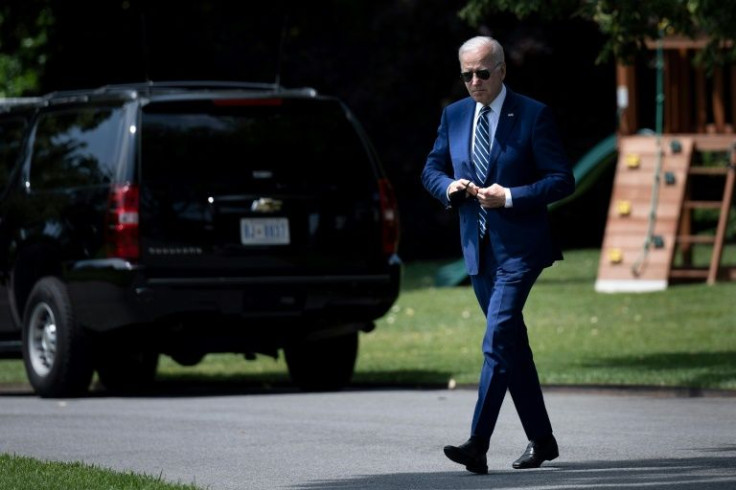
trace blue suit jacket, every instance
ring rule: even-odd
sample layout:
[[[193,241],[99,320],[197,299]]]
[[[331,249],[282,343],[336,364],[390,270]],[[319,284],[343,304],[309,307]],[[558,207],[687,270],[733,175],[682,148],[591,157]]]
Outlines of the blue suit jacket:
[[[476,101],[469,97],[448,105],[443,111],[434,147],[429,154],[421,176],[424,187],[447,207],[451,207],[445,192],[452,181],[462,178],[470,179],[483,188],[495,183],[510,188],[513,208],[488,209],[487,228],[496,266],[514,268],[544,268],[563,257],[551,235],[546,205],[572,194],[575,186],[574,178],[550,109],[542,103],[513,92],[508,89],[497,125],[488,173],[484,182],[478,182],[471,158],[472,129]],[[478,274],[479,255],[478,220],[479,203],[475,200],[468,200],[458,206],[461,244],[468,275]]]

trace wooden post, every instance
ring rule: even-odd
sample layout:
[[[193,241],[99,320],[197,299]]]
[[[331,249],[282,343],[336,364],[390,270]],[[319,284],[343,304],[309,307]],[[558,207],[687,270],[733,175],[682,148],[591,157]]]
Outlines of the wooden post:
[[[637,100],[635,71],[634,66],[625,64],[618,62],[616,67],[617,89],[617,101],[619,114],[618,123],[618,135],[623,136],[633,134],[638,130],[637,117]]]
[[[714,67],[713,81],[713,85],[712,108],[714,121],[716,132],[720,134],[725,132],[725,114],[724,91],[724,74],[723,69],[719,66]]]
[[[680,218],[679,231],[680,235],[691,235],[692,231],[692,209],[684,204],[682,205]],[[692,267],[693,247],[691,242],[683,242],[679,244],[679,250],[682,261],[682,265],[685,267]],[[683,204],[691,200],[691,185],[687,182],[684,193],[684,199]]]
[[[730,71],[730,83],[731,91],[730,95],[731,103],[731,107],[730,132],[736,131],[736,64],[732,64]]]
[[[682,89],[680,93],[681,103],[680,131],[688,133],[693,132],[693,106],[691,98],[693,89],[692,85],[691,66],[691,61],[688,49],[684,48],[679,48],[679,59],[678,64],[680,65]]]
[[[705,70],[699,66],[696,69],[696,108],[697,112],[696,119],[696,132],[702,134],[706,134],[707,118],[707,103]]]
[[[708,274],[707,281],[709,285],[715,284],[722,256],[724,243],[726,238],[726,230],[732,201],[734,193],[734,187],[736,179],[736,147],[732,147],[730,157],[730,163],[724,187],[724,191],[715,238],[714,247]]]
[[[678,60],[677,54],[670,50],[665,50],[664,55],[664,110],[663,133],[677,133],[681,131],[679,124],[679,117],[681,113],[680,100],[681,94]]]

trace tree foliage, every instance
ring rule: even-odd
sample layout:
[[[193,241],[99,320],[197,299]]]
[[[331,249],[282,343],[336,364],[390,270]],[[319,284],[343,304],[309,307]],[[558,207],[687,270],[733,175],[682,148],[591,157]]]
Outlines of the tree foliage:
[[[46,52],[50,29],[54,22],[54,18],[49,0],[4,0],[0,6],[0,97],[13,97],[35,92],[39,89],[39,81],[47,59]]]
[[[599,63],[613,57],[623,62],[631,62],[636,54],[643,49],[647,39],[657,39],[662,35],[681,35],[694,39],[704,36],[708,38],[707,46],[699,54],[697,61],[709,66],[733,62],[736,58],[736,49],[732,37],[736,29],[736,2],[732,0],[511,0],[471,0],[460,10],[460,17],[473,25],[479,25],[491,14],[501,12],[511,13],[522,19],[535,15],[544,20],[552,20],[574,16],[595,22],[607,39],[598,58]]]

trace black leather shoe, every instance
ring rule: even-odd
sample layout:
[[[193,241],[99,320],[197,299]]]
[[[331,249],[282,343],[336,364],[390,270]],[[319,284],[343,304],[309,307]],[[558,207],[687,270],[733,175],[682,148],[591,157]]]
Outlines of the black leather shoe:
[[[518,469],[539,468],[544,461],[549,461],[553,460],[559,456],[558,445],[553,435],[541,442],[531,441],[528,445],[524,453],[512,464],[513,468]]]
[[[451,446],[449,445],[444,447],[444,452],[447,457],[454,462],[464,465],[468,471],[478,474],[487,474],[488,470],[486,454],[487,449],[482,448],[478,443],[472,440],[469,440],[459,446]]]

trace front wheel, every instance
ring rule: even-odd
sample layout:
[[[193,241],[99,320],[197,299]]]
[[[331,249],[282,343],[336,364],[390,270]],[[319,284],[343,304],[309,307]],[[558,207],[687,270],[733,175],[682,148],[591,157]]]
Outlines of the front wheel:
[[[291,344],[284,349],[285,358],[291,379],[300,389],[307,391],[337,391],[350,383],[353,374],[358,351],[358,332],[353,332],[348,334],[334,337],[304,341],[297,343]]]
[[[76,322],[65,284],[55,277],[44,277],[37,282],[32,289],[25,307],[23,316],[22,335],[24,365],[30,384],[39,396],[48,398],[78,396],[86,393],[92,380],[93,370],[86,331]]]

